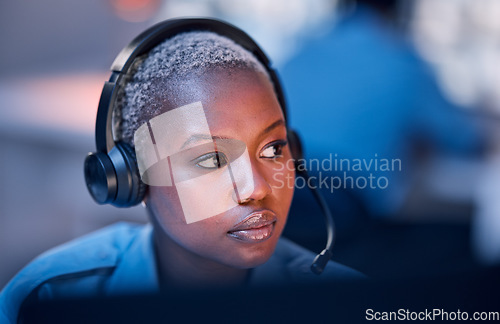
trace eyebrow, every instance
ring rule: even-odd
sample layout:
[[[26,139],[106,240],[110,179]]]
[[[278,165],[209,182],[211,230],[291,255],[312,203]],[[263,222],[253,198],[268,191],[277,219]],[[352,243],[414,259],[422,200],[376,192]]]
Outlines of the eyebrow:
[[[181,147],[181,151],[183,149],[190,144],[194,142],[197,142],[203,140],[219,140],[230,139],[229,137],[221,136],[213,136],[206,134],[193,134],[187,139]],[[285,124],[283,119],[278,119],[267,127],[261,132],[260,136],[262,136],[270,132],[274,129],[281,125]]]
[[[193,134],[187,139],[181,147],[180,149],[182,150],[183,149],[190,144],[194,142],[197,142],[203,140],[216,140],[229,139],[228,137],[220,136],[211,136],[207,134]]]
[[[285,125],[285,123],[283,119],[278,119],[263,130],[260,135],[264,135],[270,132],[277,127],[281,125]]]

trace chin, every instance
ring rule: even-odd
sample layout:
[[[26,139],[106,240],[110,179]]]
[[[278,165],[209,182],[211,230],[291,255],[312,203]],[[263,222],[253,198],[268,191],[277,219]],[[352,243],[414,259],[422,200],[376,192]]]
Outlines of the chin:
[[[268,261],[274,252],[276,244],[276,242],[265,242],[269,243],[261,246],[253,246],[251,247],[238,249],[237,253],[230,261],[230,266],[241,269],[247,269],[254,268],[263,264]]]

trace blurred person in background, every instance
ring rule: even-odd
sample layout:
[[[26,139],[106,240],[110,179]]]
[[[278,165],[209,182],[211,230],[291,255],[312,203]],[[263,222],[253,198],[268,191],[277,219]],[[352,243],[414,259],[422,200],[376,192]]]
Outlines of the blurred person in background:
[[[484,137],[475,121],[469,115],[446,99],[442,93],[429,66],[419,58],[411,43],[405,38],[397,20],[399,2],[395,0],[361,0],[344,2],[345,10],[338,23],[330,25],[322,36],[310,38],[284,67],[282,75],[292,112],[291,124],[301,129],[307,149],[306,154],[307,159],[337,159],[337,168],[329,171],[343,179],[345,170],[354,180],[348,178],[338,191],[323,192],[336,201],[338,211],[355,209],[376,218],[393,218],[399,216],[410,195],[420,160],[430,154],[447,154],[460,157],[478,157],[485,148]],[[372,176],[376,179],[383,177],[383,182],[362,188],[355,183],[356,178],[361,176],[367,179]],[[351,216],[341,213],[336,216],[340,226],[352,224]],[[387,168],[381,168],[384,159],[398,163]],[[360,202],[364,208],[339,207]],[[361,168],[353,169],[356,158],[364,162]],[[336,195],[345,196],[347,190],[350,200],[335,199]],[[350,171],[347,163],[340,163],[342,158],[351,161]]]
[[[469,238],[469,221],[472,216],[472,198],[454,197],[455,192],[472,191],[474,174],[454,170],[455,161],[480,161],[487,146],[485,135],[474,115],[451,102],[442,92],[432,69],[418,54],[400,22],[402,5],[409,3],[392,0],[346,1],[340,6],[337,19],[326,27],[323,33],[311,36],[281,69],[284,86],[291,111],[291,125],[299,129],[304,141],[306,160],[326,161],[327,169],[315,163],[309,173],[316,176],[334,180],[335,189],[331,185],[321,188],[333,212],[338,231],[338,243],[334,252],[342,261],[355,267],[374,277],[420,276],[425,273],[434,275],[467,269],[474,266]],[[285,234],[298,241],[310,241],[311,247],[320,244],[315,236],[304,237],[304,233],[321,233],[321,223],[315,223],[306,216],[312,199],[305,190],[297,189]],[[428,183],[438,186],[445,194],[439,197]],[[449,172],[430,172],[437,166]],[[436,164],[441,158],[449,164]]]

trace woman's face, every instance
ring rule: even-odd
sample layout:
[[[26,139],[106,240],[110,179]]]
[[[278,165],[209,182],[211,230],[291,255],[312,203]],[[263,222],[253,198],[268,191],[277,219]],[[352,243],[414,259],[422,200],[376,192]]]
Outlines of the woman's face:
[[[166,111],[200,101],[213,142],[207,143],[206,136],[200,136],[204,141],[197,142],[198,135],[195,131],[186,143],[184,152],[169,160],[170,165],[175,172],[171,176],[175,184],[171,186],[150,186],[145,201],[155,226],[155,231],[160,231],[187,252],[224,265],[241,269],[255,267],[265,262],[272,254],[285,225],[293,194],[293,186],[286,185],[294,182],[294,171],[284,166],[291,158],[283,115],[272,86],[268,79],[260,73],[246,70],[223,70],[209,72],[202,77],[192,78],[177,86],[163,107]],[[194,182],[184,181],[181,186],[178,180],[196,178]],[[214,215],[210,215],[210,211],[219,211]],[[193,183],[204,183],[197,186]]]

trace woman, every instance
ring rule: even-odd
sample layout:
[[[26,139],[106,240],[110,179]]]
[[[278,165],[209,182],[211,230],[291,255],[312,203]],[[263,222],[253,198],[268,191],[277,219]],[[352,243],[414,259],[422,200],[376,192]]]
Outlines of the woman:
[[[25,268],[5,287],[0,296],[0,319],[14,322],[22,302],[76,296],[89,296],[158,291],[162,288],[256,285],[361,278],[357,272],[330,261],[323,275],[318,277],[309,270],[314,254],[280,237],[285,225],[294,190],[285,179],[295,178],[295,171],[281,167],[292,158],[287,139],[287,130],[283,113],[266,69],[254,55],[228,38],[209,31],[191,31],[178,34],[164,41],[134,63],[125,86],[121,89],[115,113],[115,137],[135,149],[141,178],[148,186],[143,202],[149,214],[151,225],[117,224],[44,253]]]

